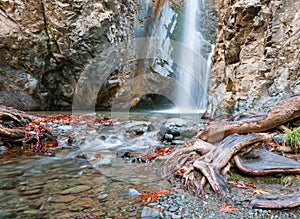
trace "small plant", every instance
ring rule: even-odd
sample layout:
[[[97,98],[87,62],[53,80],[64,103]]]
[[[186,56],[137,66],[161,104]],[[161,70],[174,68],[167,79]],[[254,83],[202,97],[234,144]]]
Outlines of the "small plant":
[[[298,127],[291,130],[292,129],[287,129],[284,131],[285,145],[290,147],[295,151],[297,151],[300,146],[300,127]]]
[[[23,142],[23,148],[26,149],[30,146],[25,142]]]

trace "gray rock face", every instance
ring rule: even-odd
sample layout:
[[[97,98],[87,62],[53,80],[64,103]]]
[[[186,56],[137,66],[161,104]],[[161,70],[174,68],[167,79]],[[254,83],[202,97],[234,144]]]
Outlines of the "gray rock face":
[[[0,26],[0,104],[3,104],[27,110],[54,108],[70,108],[78,79],[88,61],[114,43],[126,40],[130,35],[135,7],[135,1],[131,0],[121,1],[108,0],[102,1],[91,0],[83,1],[79,0],[71,1],[52,1],[48,0],[36,1],[21,1],[1,1]],[[102,95],[109,97],[115,92],[114,88],[118,85],[118,79],[111,75],[101,92]]]
[[[133,106],[143,99],[144,91],[155,93],[167,93],[171,88],[162,84],[168,73],[160,75],[155,68],[142,69],[142,62],[134,60],[127,61],[127,55],[123,61],[115,62],[114,56],[107,51],[111,49],[126,54],[126,51],[120,51],[118,46],[124,44],[134,37],[151,37],[157,32],[157,37],[167,38],[176,22],[176,14],[172,8],[181,7],[181,1],[169,1],[117,0],[105,0],[101,1],[93,0],[55,1],[45,0],[35,2],[22,0],[16,1],[1,1],[0,24],[0,104],[6,105],[25,110],[68,109],[72,107],[74,95],[80,100],[75,100],[88,108],[92,106],[101,109],[109,109],[112,105],[116,95],[117,99],[115,105],[117,109],[129,108],[132,101]],[[129,86],[127,81],[140,82],[132,79],[147,72],[156,73],[151,75],[140,85]],[[90,82],[84,92],[78,94],[78,87]],[[85,77],[85,71],[92,71],[88,81]],[[108,67],[114,67],[109,70],[107,76],[106,71]]]
[[[300,49],[300,1],[278,1],[240,0],[232,1],[226,0],[224,1],[216,1],[216,8],[219,21],[217,37],[217,42],[213,59],[213,66],[209,91],[209,112],[211,117],[234,113],[239,113],[247,110],[256,111],[268,111],[282,101],[294,94],[299,93],[300,89],[300,83],[299,78],[300,70],[299,65],[300,59],[299,55]]]

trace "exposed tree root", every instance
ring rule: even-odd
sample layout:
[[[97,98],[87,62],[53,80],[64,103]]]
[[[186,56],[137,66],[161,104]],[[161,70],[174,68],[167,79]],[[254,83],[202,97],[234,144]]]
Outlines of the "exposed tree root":
[[[286,195],[265,195],[261,194],[255,195],[250,204],[253,208],[275,209],[287,208],[291,208],[298,207],[300,206],[300,192],[297,192],[297,193]]]
[[[296,174],[300,174],[300,163],[296,161],[276,154],[265,150],[255,150],[250,152],[247,156],[243,156],[235,155],[234,159],[236,166],[243,172],[250,175],[262,176],[265,175],[277,173]]]
[[[262,175],[278,173],[300,174],[300,163],[265,150],[252,150],[264,143],[271,142],[273,146],[273,134],[259,133],[263,131],[270,131],[277,127],[281,130],[286,123],[290,122],[298,121],[300,117],[300,96],[294,96],[284,102],[266,115],[252,118],[240,118],[237,120],[216,123],[209,125],[197,135],[198,140],[193,139],[195,145],[176,150],[162,163],[161,170],[161,175],[166,176],[174,175],[181,178],[183,188],[195,195],[204,195],[204,184],[208,183],[214,192],[222,196],[226,196],[229,192],[224,175],[228,168],[230,162],[235,162],[236,166],[243,172],[250,175]],[[291,196],[256,196],[251,203],[254,207],[271,208],[282,208],[300,206],[300,194],[296,193],[298,197]],[[217,146],[210,144],[220,142]],[[277,201],[282,199],[282,204]],[[283,146],[277,145],[278,148]]]
[[[166,161],[163,162],[167,165],[162,165],[162,168],[158,169],[161,176],[166,177],[170,176],[176,171],[182,167],[184,166],[188,166],[186,163],[190,158],[194,156],[195,153],[200,153],[198,154],[203,155],[207,153],[215,148],[215,146],[200,139],[198,139],[194,144],[193,146],[181,148],[176,150],[172,153],[169,156]]]
[[[255,143],[268,140],[272,137],[270,135],[262,134],[250,134],[245,136],[241,136],[237,134],[233,134],[224,139],[215,149],[203,156],[199,159],[194,162],[193,166],[201,172],[206,178],[213,190],[220,195],[225,196],[229,191],[227,187],[226,183],[220,173],[221,169],[224,168],[235,154],[243,149],[252,145]]]
[[[264,131],[272,129],[296,118],[300,116],[300,96],[294,96],[281,104],[274,109],[264,117],[258,120],[252,121],[238,121],[222,123],[213,124],[209,126],[205,129],[199,133],[197,137],[205,141],[213,143],[218,142],[229,135],[236,133],[240,134],[251,133],[255,133]]]

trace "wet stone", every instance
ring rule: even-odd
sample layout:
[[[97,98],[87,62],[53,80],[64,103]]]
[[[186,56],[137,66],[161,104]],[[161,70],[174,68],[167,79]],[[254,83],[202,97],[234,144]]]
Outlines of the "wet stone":
[[[140,196],[140,194],[137,190],[133,189],[129,189],[128,191],[124,192],[124,195],[131,196]]]
[[[72,188],[66,189],[61,192],[59,193],[63,195],[69,194],[73,194],[80,193],[90,190],[92,188],[89,186],[83,185],[81,186],[77,186]]]
[[[7,190],[14,189],[16,186],[16,182],[13,180],[3,180],[5,181],[0,181],[0,189]]]
[[[75,200],[76,198],[75,196],[71,195],[66,195],[58,198],[54,198],[50,200],[51,202],[58,203],[69,203]]]
[[[176,212],[179,208],[178,206],[170,206],[168,209],[168,211],[172,212]]]
[[[96,198],[99,200],[103,200],[107,198],[109,196],[106,194],[101,194]]]
[[[160,218],[160,212],[157,210],[152,208],[146,207],[144,207],[141,214],[141,218],[143,219],[147,219]]]
[[[33,210],[28,210],[24,211],[24,213],[22,214],[26,215],[27,218],[33,218],[35,219],[44,218],[44,213],[43,213],[38,210],[37,210],[31,209]]]
[[[12,212],[1,211],[0,209],[0,219],[15,218],[16,218],[17,214],[16,216],[16,213]]]
[[[38,189],[29,191],[24,190],[20,190],[20,195],[24,196],[28,196],[35,195],[42,193],[42,189]]]

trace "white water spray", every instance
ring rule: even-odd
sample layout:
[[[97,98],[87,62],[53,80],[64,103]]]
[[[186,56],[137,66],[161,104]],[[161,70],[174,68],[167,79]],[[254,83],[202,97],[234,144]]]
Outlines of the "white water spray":
[[[204,2],[200,4],[199,0],[186,0],[183,16],[183,25],[182,42],[184,45],[183,51],[179,51],[179,58],[180,64],[178,68],[178,77],[181,87],[178,89],[176,105],[178,113],[200,113],[205,111],[207,106],[207,93],[211,60],[210,62],[213,49],[211,44],[203,38],[203,31],[199,22],[201,18],[200,15],[200,10],[204,10]],[[184,70],[181,66],[187,66]]]

